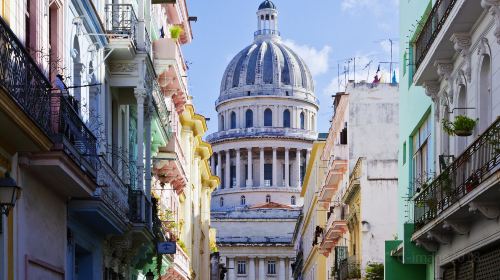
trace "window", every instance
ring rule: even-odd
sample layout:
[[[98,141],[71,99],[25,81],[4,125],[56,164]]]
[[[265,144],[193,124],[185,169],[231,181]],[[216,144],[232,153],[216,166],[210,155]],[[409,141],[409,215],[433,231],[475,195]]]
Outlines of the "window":
[[[403,158],[403,165],[406,164],[406,151],[407,147],[406,146],[406,142],[404,142],[403,145],[403,156],[402,154]]]
[[[283,113],[283,127],[288,128],[291,126],[290,121],[290,112],[287,108]]]
[[[235,165],[231,165],[230,170],[230,177],[231,181],[230,184],[230,188],[236,187],[236,167]]]
[[[221,208],[222,207],[224,206],[224,199],[225,198],[221,197],[219,203]]]
[[[300,127],[301,129],[305,129],[305,117],[303,112],[301,112],[300,115]]]
[[[492,122],[492,99],[491,64],[490,55],[483,55],[480,73],[480,80],[479,103],[479,127],[481,132],[487,129]]]
[[[293,196],[291,198],[291,205],[296,205],[296,198],[297,197]]]
[[[220,118],[219,123],[219,127],[220,129],[218,130],[224,130],[224,116],[221,115]]]
[[[273,169],[272,164],[264,164],[264,186],[266,187],[270,187],[273,183],[273,176],[272,178],[273,173],[272,171]]]
[[[242,205],[242,206],[246,205],[246,198],[243,194],[243,196],[241,196],[240,201],[240,205]]]
[[[249,109],[246,112],[246,128],[254,127],[253,126],[253,111]]]
[[[246,273],[246,261],[238,261],[237,264],[237,274],[240,275],[245,275]]]
[[[344,127],[342,131],[340,133],[340,144],[344,144],[342,145],[348,144],[348,140],[347,127],[347,122],[346,122]]]
[[[268,263],[268,269],[267,274],[274,275],[276,274],[276,262],[273,260],[269,260]]]
[[[235,112],[231,112],[230,119],[230,129],[235,129],[236,127],[236,114]]]
[[[270,110],[269,108],[264,111],[264,126],[272,126],[272,113],[271,108]]]
[[[427,181],[430,177],[430,146],[431,124],[429,116],[427,117],[418,130],[412,137],[412,148],[413,156],[412,160],[413,182],[413,191],[417,191],[417,188],[420,188],[420,185]]]
[[[270,203],[271,201],[271,196],[270,195],[266,195],[266,203]]]

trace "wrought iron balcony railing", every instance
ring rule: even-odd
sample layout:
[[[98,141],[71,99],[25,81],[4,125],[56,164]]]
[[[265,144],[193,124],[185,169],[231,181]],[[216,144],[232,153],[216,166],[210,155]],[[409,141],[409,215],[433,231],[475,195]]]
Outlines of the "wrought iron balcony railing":
[[[115,35],[116,37],[129,38],[137,47],[137,34],[138,20],[132,5],[130,4],[107,4],[105,7],[105,28],[107,33]]]
[[[499,169],[500,157],[500,117],[480,136],[454,161],[435,178],[414,200],[414,219],[416,231],[421,228],[434,219],[443,211],[448,208],[473,190]]]
[[[2,18],[0,16],[0,85],[13,100],[36,125],[48,136],[52,135],[50,120],[50,83],[24,48],[23,45]]]
[[[94,194],[95,197],[101,200],[106,203],[108,207],[112,209],[113,212],[124,221],[128,221],[127,215],[129,211],[128,196],[128,189],[121,179],[118,174],[107,162],[107,161],[102,158],[99,160],[101,161],[100,166],[98,173],[98,179],[97,181],[99,186]]]
[[[153,103],[159,118],[160,123],[167,139],[171,139],[172,133],[170,122],[170,113],[165,102],[165,98],[163,95],[159,85],[155,78],[153,81],[153,89],[152,93],[153,99]]]
[[[423,25],[417,38],[414,43],[415,51],[415,69],[418,69],[428,52],[435,39],[441,30],[451,11],[455,5],[456,0],[437,0],[434,5],[428,16],[426,21]]]
[[[361,277],[361,273],[360,264],[355,258],[355,256],[352,256],[345,259],[341,260],[340,260],[339,264],[338,273],[339,277],[338,278],[339,280],[354,279],[360,279]]]
[[[100,162],[97,153],[97,139],[82,120],[79,115],[66,97],[58,93],[51,95],[50,101],[51,113],[52,138],[56,149],[62,149],[83,170],[94,179],[97,177],[97,171],[100,166]]]
[[[129,189],[129,198],[128,196],[129,204],[129,217],[130,221],[134,223],[138,223],[151,224],[151,214],[152,208],[151,203],[145,196],[142,190],[135,190]]]

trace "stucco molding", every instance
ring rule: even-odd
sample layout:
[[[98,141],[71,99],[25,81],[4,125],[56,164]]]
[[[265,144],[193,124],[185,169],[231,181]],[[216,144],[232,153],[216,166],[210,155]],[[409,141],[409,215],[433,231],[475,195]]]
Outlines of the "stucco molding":
[[[495,27],[494,34],[497,39],[497,43],[500,44],[500,0],[482,0],[481,2],[481,6],[485,9],[487,9],[489,13],[493,16],[495,23]]]
[[[453,43],[454,44],[454,48],[462,57],[464,61],[464,65],[463,68],[462,68],[467,78],[467,81],[471,82],[471,57],[470,52],[471,42],[471,38],[469,34],[467,33],[454,33],[450,39]]]

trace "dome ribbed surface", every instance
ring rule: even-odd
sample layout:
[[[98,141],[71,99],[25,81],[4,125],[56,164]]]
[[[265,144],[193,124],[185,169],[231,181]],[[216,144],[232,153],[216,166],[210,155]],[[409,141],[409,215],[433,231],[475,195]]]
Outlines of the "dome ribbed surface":
[[[276,9],[276,7],[274,3],[268,0],[267,0],[263,2],[259,5],[259,10],[266,9]]]
[[[221,95],[224,95],[230,89],[254,85],[273,85],[277,88],[284,86],[291,86],[297,89],[303,89],[308,92],[314,92],[314,86],[312,77],[308,68],[302,59],[292,50],[287,46],[278,40],[264,40],[254,42],[253,44],[245,48],[234,57],[226,69],[221,84]]]

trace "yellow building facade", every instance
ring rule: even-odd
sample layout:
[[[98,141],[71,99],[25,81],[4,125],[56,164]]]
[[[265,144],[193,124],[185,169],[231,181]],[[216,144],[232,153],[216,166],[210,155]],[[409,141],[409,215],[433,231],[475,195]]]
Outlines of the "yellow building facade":
[[[325,140],[319,140],[314,142],[309,161],[307,163],[305,177],[302,185],[301,196],[304,202],[302,213],[294,233],[294,246],[297,252],[297,257],[293,267],[294,279],[303,279],[307,280],[320,279],[327,279],[327,273],[326,258],[322,253],[320,246],[322,237],[322,231],[326,223],[326,211],[321,208],[321,202],[318,197],[318,192],[320,184],[324,179],[326,165],[320,158],[321,154],[325,146]]]

